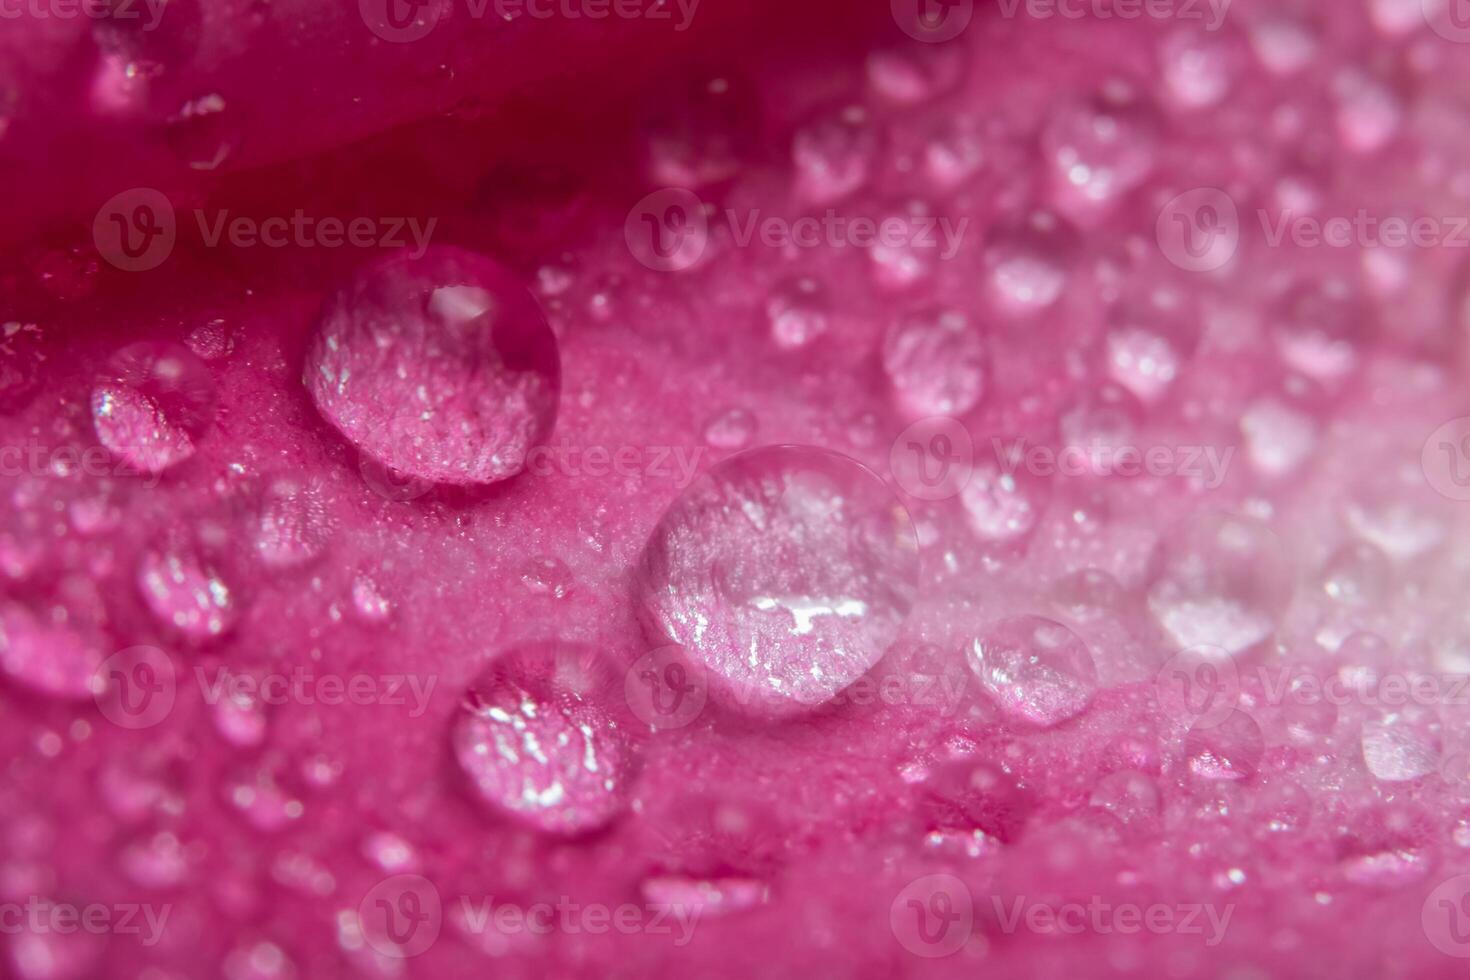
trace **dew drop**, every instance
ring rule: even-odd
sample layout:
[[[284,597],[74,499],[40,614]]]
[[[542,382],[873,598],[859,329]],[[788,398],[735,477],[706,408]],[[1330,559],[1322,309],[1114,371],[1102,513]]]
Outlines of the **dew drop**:
[[[1284,361],[1294,369],[1325,383],[1336,382],[1355,370],[1371,335],[1370,317],[1360,299],[1344,284],[1333,279],[1322,282],[1299,284],[1287,292],[1277,304],[1272,315],[1276,345]]]
[[[1007,774],[989,764],[960,759],[941,764],[918,789],[920,811],[929,832],[977,831],[1002,844],[1014,842],[1024,829],[1033,807],[1032,801]]]
[[[535,595],[547,596],[558,599],[565,597],[572,589],[574,581],[571,571],[562,560],[553,556],[538,556],[527,563],[521,574],[521,581],[528,591]]]
[[[608,824],[626,808],[635,766],[635,749],[606,706],[607,692],[612,690],[610,667],[592,650],[559,643],[542,643],[514,649],[498,657],[485,674],[468,689],[452,729],[452,751],[479,797],[491,807],[546,833],[572,835],[594,830]]]
[[[877,663],[893,640],[913,601],[918,569],[917,538],[907,513],[877,476],[845,456],[809,447],[775,446],[752,450],[723,461],[700,477],[666,512],[650,536],[638,571],[640,602],[651,626],[681,646],[709,673],[715,695],[760,715],[805,710],[827,701]]]
[[[984,541],[995,543],[1013,542],[1023,538],[1035,528],[1050,498],[1050,483],[1019,466],[1008,471],[995,463],[981,462],[976,464],[960,493],[960,499],[968,525],[974,533]]]
[[[1084,711],[1097,689],[1096,666],[1084,641],[1061,623],[1035,616],[1019,616],[1000,622],[971,641],[967,650],[970,666],[986,692],[1010,719],[1044,727],[1054,726]]]
[[[1153,557],[1147,603],[1156,620],[1181,649],[1213,645],[1235,655],[1265,640],[1275,629],[1293,591],[1293,574],[1278,540],[1268,528],[1253,519],[1235,515],[1207,513],[1179,522],[1160,542]]]
[[[454,248],[434,247],[417,259],[400,253],[361,272],[327,299],[308,351],[304,381],[321,413],[361,452],[394,471],[428,482],[463,485],[492,483],[519,474],[532,447],[550,433],[557,411],[561,371],[556,340],[535,301],[510,273],[489,259]]]
[[[1112,310],[1105,346],[1107,369],[1114,381],[1126,388],[1142,401],[1152,404],[1161,399],[1177,379],[1186,360],[1194,352],[1200,330],[1198,317],[1180,293],[1169,290],[1158,290],[1142,300],[1127,302]]]
[[[1069,280],[1071,260],[1076,251],[1073,231],[1048,212],[1037,212],[1018,225],[1001,227],[990,235],[983,254],[984,286],[993,305],[1008,316],[1021,317],[1037,313],[1053,305],[1060,297]]]
[[[1111,773],[1103,777],[1094,788],[1089,801],[1092,806],[1103,809],[1114,817],[1131,832],[1144,835],[1157,833],[1162,827],[1159,789],[1152,777],[1142,772],[1125,770]]]
[[[707,445],[720,450],[731,451],[745,448],[754,440],[757,429],[757,421],[754,414],[742,408],[731,408],[710,419],[704,430],[704,438]]]
[[[1360,153],[1371,153],[1384,147],[1396,134],[1401,124],[1403,111],[1398,99],[1384,83],[1357,69],[1348,69],[1337,75],[1333,87],[1337,100],[1336,122],[1339,138],[1349,150]]]
[[[1108,92],[1088,101],[1064,103],[1055,109],[1041,136],[1044,161],[1051,175],[1052,199],[1056,206],[1079,223],[1090,223],[1109,210],[1151,175],[1156,164],[1158,137],[1156,127],[1145,110],[1125,92]]]
[[[827,291],[815,280],[805,276],[777,283],[766,300],[765,311],[771,336],[777,347],[786,350],[795,350],[806,346],[826,332],[830,326],[831,309]]]
[[[848,106],[841,109],[822,113],[799,128],[794,138],[792,151],[796,174],[796,193],[802,200],[815,205],[830,204],[862,188],[868,181],[878,150],[878,136],[865,110],[858,106]]]
[[[987,161],[986,142],[978,124],[973,118],[962,116],[947,118],[937,127],[926,143],[923,151],[924,171],[934,185],[943,190],[949,190],[958,187],[977,173]]]
[[[1185,740],[1185,752],[1191,772],[1202,779],[1233,781],[1249,779],[1256,773],[1264,752],[1264,738],[1260,727],[1254,719],[1242,711],[1232,710],[1222,721],[1203,720],[1188,731]]]
[[[142,342],[124,347],[113,356],[91,394],[92,422],[100,443],[126,463],[143,473],[158,473],[191,457],[214,418],[217,391],[206,366],[186,348],[174,344]]]
[[[915,105],[929,101],[954,88],[958,83],[965,67],[963,48],[954,45],[909,42],[882,46],[869,53],[866,64],[868,82],[874,92],[890,102],[901,105]]]
[[[1278,477],[1291,473],[1309,459],[1317,447],[1319,430],[1316,420],[1310,415],[1282,399],[1267,395],[1252,402],[1241,416],[1240,425],[1249,458],[1254,468],[1265,476]]]
[[[188,549],[177,548],[148,552],[143,557],[138,570],[138,584],[146,604],[159,622],[192,640],[200,641],[218,637],[230,628],[236,617],[236,602],[233,593],[218,572],[206,565]]]
[[[1226,40],[1202,31],[1187,28],[1170,33],[1161,45],[1159,59],[1167,92],[1175,104],[1186,109],[1203,109],[1218,104],[1228,95],[1238,69],[1233,52]]]
[[[1391,716],[1380,720],[1372,720],[1364,723],[1361,736],[1362,755],[1368,770],[1378,779],[1390,782],[1411,781],[1438,771],[1440,764],[1439,740],[1422,725],[1417,725],[1404,718]]]
[[[939,415],[963,415],[979,403],[986,389],[988,358],[985,342],[978,328],[964,313],[948,308],[933,308],[910,313],[899,320],[887,331],[882,352],[883,366],[898,402],[904,411],[915,417]]]
[[[369,622],[382,622],[388,619],[392,611],[392,604],[384,595],[375,580],[370,575],[360,574],[355,579],[352,586],[352,596],[354,607],[361,618]]]
[[[257,553],[266,565],[278,568],[297,567],[315,559],[326,547],[331,535],[332,525],[327,503],[320,488],[297,477],[278,477],[268,486],[263,495],[255,528],[255,545]]]
[[[1323,572],[1322,589],[1335,602],[1348,606],[1369,606],[1384,602],[1392,586],[1392,573],[1385,555],[1372,545],[1354,542],[1343,546],[1332,556]]]
[[[1343,516],[1348,526],[1358,539],[1378,548],[1394,560],[1405,561],[1426,554],[1444,542],[1449,529],[1445,516],[1438,506],[1441,502],[1426,486],[1422,470],[1415,466],[1405,465],[1372,474],[1348,494],[1343,506]]]
[[[93,697],[96,689],[95,673],[103,661],[97,643],[79,627],[64,622],[47,622],[16,602],[0,603],[0,668],[8,677],[34,692],[57,699],[79,701]]]
[[[1262,18],[1251,27],[1250,40],[1257,57],[1268,71],[1279,76],[1291,75],[1311,64],[1316,57],[1319,44],[1316,32],[1304,23],[1287,17],[1269,15]]]
[[[234,349],[234,333],[224,319],[214,319],[194,329],[189,335],[186,341],[187,345],[197,356],[206,361],[220,360],[228,355]]]
[[[646,166],[652,184],[695,189],[723,182],[735,176],[753,153],[759,108],[752,92],[739,78],[726,74],[704,75],[669,86],[658,99],[646,122]]]

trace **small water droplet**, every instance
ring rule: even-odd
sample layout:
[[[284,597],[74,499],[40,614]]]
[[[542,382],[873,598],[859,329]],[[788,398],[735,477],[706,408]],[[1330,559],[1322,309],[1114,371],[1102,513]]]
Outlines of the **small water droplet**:
[[[1376,778],[1390,782],[1411,781],[1438,771],[1440,763],[1439,738],[1422,723],[1416,724],[1406,718],[1391,716],[1383,719],[1366,721],[1363,725],[1361,736],[1362,754],[1368,769]]]
[[[204,563],[191,549],[176,547],[144,553],[137,574],[139,587],[147,605],[159,622],[192,640],[200,641],[222,636],[233,624],[236,617],[236,602],[234,594],[218,572]]]
[[[298,567],[314,559],[326,548],[332,532],[332,523],[326,499],[318,486],[296,477],[279,477],[271,482],[263,494],[255,527],[255,545],[257,554],[266,565],[278,568]]]
[[[532,594],[561,599],[571,591],[574,581],[571,571],[562,560],[553,556],[539,556],[529,561],[521,573],[521,581]]]
[[[1188,731],[1185,740],[1185,751],[1190,771],[1201,778],[1232,781],[1249,779],[1255,775],[1264,752],[1264,738],[1258,723],[1246,713],[1233,710],[1221,721],[1203,720]]]
[[[191,457],[211,424],[215,413],[216,389],[207,367],[189,350],[174,344],[142,342],[123,347],[111,358],[102,377],[91,393],[92,422],[100,443],[121,459],[142,473],[158,473]]]
[[[704,431],[704,439],[709,446],[726,451],[732,451],[745,448],[754,440],[758,425],[755,416],[750,412],[742,408],[731,408],[712,418],[706,425]]]
[[[1097,689],[1096,666],[1084,641],[1064,625],[1035,615],[1011,618],[988,628],[970,643],[967,652],[971,668],[992,700],[1013,720],[1045,727],[1055,726],[1084,711]]]
[[[995,463],[981,462],[976,464],[959,495],[969,527],[984,541],[998,543],[1012,542],[1023,538],[1035,528],[1045,510],[1051,494],[1050,481],[1032,474],[1024,467],[1015,467],[1009,472]]]
[[[1201,109],[1219,104],[1229,93],[1238,70],[1235,52],[1227,39],[1217,34],[1185,27],[1168,34],[1160,47],[1159,58],[1166,89],[1173,103],[1185,109]]]
[[[988,366],[987,348],[979,329],[963,312],[945,308],[930,308],[907,314],[892,325],[885,338],[882,355],[883,365],[898,402],[913,417],[963,415],[979,403],[986,389]]]
[[[561,371],[556,340],[533,298],[506,270],[486,258],[453,248],[435,246],[419,258],[399,254],[367,268],[328,298],[308,351],[305,383],[321,413],[359,450],[382,465],[423,481],[452,484],[486,484],[519,474],[532,447],[549,435],[556,415]]]
[[[779,348],[788,351],[805,347],[828,330],[830,324],[831,306],[827,292],[818,281],[806,276],[782,281],[773,288],[766,301],[765,310],[772,339]]]
[[[570,835],[594,830],[610,822],[626,808],[635,762],[635,749],[605,704],[612,688],[610,667],[589,650],[557,642],[518,648],[500,656],[466,694],[451,734],[455,756],[480,798],[493,807],[545,832]]]
[[[664,88],[645,125],[647,170],[652,184],[696,189],[725,181],[735,176],[754,152],[759,107],[752,91],[737,75],[711,73]]]
[[[795,166],[797,195],[809,204],[822,205],[833,203],[862,188],[869,180],[870,172],[878,152],[878,135],[865,110],[858,106],[848,106],[837,110],[823,112],[800,127],[793,140],[793,161]]]
[[[1051,174],[1052,200],[1058,208],[1079,223],[1092,223],[1150,176],[1156,165],[1158,133],[1151,115],[1130,93],[1111,88],[1090,100],[1063,103],[1055,108],[1041,136],[1044,161]]]
[[[1032,315],[1050,307],[1060,298],[1069,280],[1071,265],[1076,253],[1075,234],[1054,216],[1045,212],[1037,212],[1018,225],[1003,225],[991,233],[983,255],[984,285],[992,304],[1000,311],[1014,317]]]

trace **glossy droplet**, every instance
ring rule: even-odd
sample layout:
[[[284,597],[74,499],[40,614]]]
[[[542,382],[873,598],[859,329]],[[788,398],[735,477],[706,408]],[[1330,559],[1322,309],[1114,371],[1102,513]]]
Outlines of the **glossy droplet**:
[[[96,672],[103,660],[97,642],[84,627],[63,622],[48,622],[16,602],[0,603],[0,669],[13,680],[39,694],[66,700],[84,700],[92,698],[96,690]]]
[[[538,556],[526,564],[521,575],[522,584],[533,594],[560,599],[567,595],[573,589],[574,579],[570,570],[562,560],[553,556]]]
[[[1438,737],[1424,724],[1416,724],[1406,718],[1390,717],[1384,719],[1365,722],[1362,729],[1361,740],[1363,758],[1369,771],[1378,779],[1391,782],[1411,781],[1438,771],[1440,764],[1440,749]]]
[[[1090,805],[1103,809],[1114,817],[1131,832],[1144,835],[1158,832],[1162,826],[1159,790],[1152,777],[1145,773],[1134,771],[1119,771],[1104,776],[1094,788],[1089,801]]]
[[[611,687],[609,669],[591,650],[558,643],[543,643],[513,650],[498,657],[487,672],[467,691],[451,732],[454,756],[480,798],[494,808],[545,832],[570,835],[594,830],[610,822],[626,807],[635,763],[635,750],[606,705]]]
[[[1319,40],[1313,28],[1300,21],[1272,13],[1257,20],[1251,27],[1250,41],[1257,57],[1269,72],[1281,76],[1293,74],[1311,64],[1317,55]]]
[[[1238,654],[1267,638],[1275,629],[1286,604],[1294,590],[1293,574],[1278,540],[1266,526],[1243,516],[1205,513],[1178,523],[1159,543],[1151,566],[1148,605],[1156,620],[1181,649],[1210,645]]]
[[[236,606],[234,595],[219,573],[203,564],[198,557],[185,548],[145,553],[138,570],[138,584],[146,604],[160,622],[192,640],[204,640],[220,636],[235,622]]]
[[[1219,104],[1229,92],[1238,69],[1234,51],[1229,42],[1217,34],[1188,28],[1171,32],[1160,46],[1159,61],[1168,95],[1173,104],[1186,109],[1201,109]]]
[[[1316,419],[1280,398],[1265,396],[1251,403],[1241,416],[1240,424],[1250,462],[1257,471],[1269,477],[1283,476],[1297,469],[1309,458],[1317,447],[1319,428]]]
[[[1185,739],[1185,752],[1191,772],[1204,779],[1233,781],[1248,779],[1255,775],[1264,752],[1264,739],[1260,727],[1252,717],[1242,711],[1232,711],[1220,722],[1202,721],[1189,730]]]
[[[1284,361],[1294,369],[1322,382],[1333,382],[1345,377],[1355,369],[1363,351],[1371,341],[1372,330],[1371,317],[1361,299],[1345,284],[1335,279],[1322,282],[1305,283],[1292,287],[1276,305],[1271,313],[1275,341]]]
[[[1011,542],[1022,538],[1035,528],[1050,498],[1050,482],[1032,474],[1021,466],[1014,466],[1008,471],[997,463],[983,462],[976,464],[960,493],[960,498],[969,527],[983,540],[996,543]]]
[[[1335,552],[1322,572],[1322,590],[1334,601],[1349,606],[1363,606],[1376,604],[1385,600],[1393,584],[1393,576],[1386,557],[1379,549],[1365,543],[1348,543]]]
[[[983,256],[984,286],[994,308],[1011,316],[1027,316],[1048,308],[1059,299],[1067,284],[1075,251],[1075,234],[1053,215],[1040,211],[1017,225],[1000,227],[989,234]]]
[[[1147,113],[1128,93],[1107,92],[1089,101],[1064,103],[1055,109],[1041,136],[1044,163],[1050,171],[1053,203],[1076,221],[1089,223],[1110,209],[1151,175],[1156,164],[1158,136],[1156,125]]]
[[[1449,529],[1441,498],[1426,485],[1422,471],[1416,466],[1409,465],[1373,473],[1349,493],[1343,505],[1343,516],[1348,526],[1359,539],[1380,549],[1391,558],[1402,561],[1428,553],[1444,541]]]
[[[1127,390],[1116,385],[1106,384],[1087,390],[1075,404],[1064,412],[1059,420],[1059,435],[1071,458],[1081,461],[1090,472],[1103,477],[1126,471],[1127,454],[1138,452],[1138,430],[1144,412],[1136,397]]]
[[[197,356],[206,361],[218,360],[227,356],[234,348],[234,334],[227,322],[222,319],[214,319],[198,327],[190,333],[186,341],[188,346]]]
[[[214,419],[217,390],[206,366],[189,350],[174,344],[142,342],[124,347],[113,356],[91,394],[92,422],[100,443],[121,459],[143,473],[158,473],[191,457]]]
[[[1085,622],[1100,620],[1118,613],[1126,598],[1124,587],[1113,576],[1103,569],[1089,567],[1065,575],[1054,583],[1050,591],[1050,598],[1055,608],[1066,617]]]
[[[182,163],[194,170],[213,171],[231,157],[239,147],[240,137],[235,118],[228,112],[225,99],[215,92],[187,102],[170,120],[165,134],[166,142]]]
[[[856,105],[820,114],[800,127],[793,139],[792,157],[795,168],[795,187],[798,197],[811,204],[822,205],[832,203],[862,188],[868,181],[878,150],[878,136],[865,110]]]
[[[1033,803],[1010,776],[989,764],[960,759],[943,763],[918,787],[920,812],[929,831],[978,831],[1002,844],[1013,842],[1020,836],[1031,814]]]
[[[879,478],[847,457],[809,447],[779,446],[748,451],[723,462],[704,474],[670,507],[651,534],[639,568],[639,599],[652,627],[681,646],[706,670],[716,694],[756,714],[776,714],[807,709],[827,701],[874,665],[893,641],[912,603],[918,569],[917,541],[910,517]]]
[[[1339,74],[1334,81],[1333,87],[1337,102],[1337,130],[1342,143],[1350,150],[1361,153],[1371,153],[1382,148],[1396,135],[1401,123],[1403,111],[1398,98],[1383,82],[1360,70],[1348,69]]]
[[[736,175],[754,150],[759,107],[752,91],[736,76],[718,73],[675,84],[662,91],[646,123],[646,162],[651,184],[695,189],[727,180]]]
[[[882,46],[869,53],[866,63],[868,82],[874,91],[890,102],[907,105],[923,103],[953,89],[965,70],[964,50],[961,46],[908,42]]]
[[[742,408],[732,408],[712,418],[705,426],[704,437],[707,444],[713,448],[730,451],[745,448],[754,440],[758,424],[754,414]]]
[[[1096,666],[1084,641],[1064,625],[1036,616],[1020,616],[998,623],[970,642],[967,650],[970,666],[991,698],[1010,719],[1046,727],[1056,725],[1084,711],[1097,689]]]
[[[354,581],[352,587],[352,596],[354,607],[361,618],[370,622],[382,622],[390,617],[392,610],[392,603],[384,595],[376,581],[370,575],[360,574]]]
[[[779,348],[790,351],[804,347],[828,331],[831,315],[831,304],[826,290],[815,280],[805,276],[780,282],[772,290],[766,301],[765,310],[772,339]]]
[[[1109,330],[1105,342],[1107,369],[1112,378],[1146,403],[1154,403],[1163,397],[1181,373],[1185,361],[1194,351],[1202,329],[1199,314],[1178,291],[1159,289],[1142,298],[1122,303],[1111,312]]]
[[[533,298],[504,268],[486,258],[457,249],[436,246],[417,259],[403,253],[366,268],[327,299],[308,351],[304,381],[319,410],[361,452],[394,471],[425,481],[460,485],[493,483],[521,472],[530,449],[550,433],[557,411],[561,368],[556,340]]]
[[[939,308],[910,313],[894,324],[885,337],[882,354],[883,365],[900,407],[912,416],[962,415],[976,406],[985,392],[988,368],[987,348],[978,327],[963,313],[953,309]]]
[[[279,568],[295,567],[313,560],[325,549],[331,534],[331,520],[326,501],[320,488],[297,477],[280,477],[271,482],[263,495],[255,528],[255,544],[257,553],[265,564]]]

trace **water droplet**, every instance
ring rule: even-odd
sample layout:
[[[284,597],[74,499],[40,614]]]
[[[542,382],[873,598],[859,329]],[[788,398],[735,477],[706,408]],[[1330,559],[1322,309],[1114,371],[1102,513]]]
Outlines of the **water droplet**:
[[[800,277],[782,282],[773,288],[767,300],[765,309],[772,338],[776,345],[783,350],[792,350],[804,347],[828,330],[831,313],[827,291],[815,279]]]
[[[1250,39],[1257,57],[1269,72],[1281,76],[1293,74],[1315,61],[1319,44],[1316,32],[1304,22],[1271,13],[1252,24]]]
[[[185,848],[173,833],[161,832],[128,845],[121,854],[120,861],[124,871],[132,881],[145,888],[160,889],[175,887],[187,878],[189,871],[189,860]]]
[[[900,406],[914,417],[940,415],[955,416],[964,414],[978,405],[986,389],[988,366],[987,348],[980,331],[964,313],[948,308],[933,308],[910,313],[894,323],[885,336],[882,355],[884,368]]]
[[[869,53],[866,64],[868,82],[874,91],[890,102],[902,105],[915,105],[929,101],[952,89],[958,84],[965,67],[964,49],[960,46],[906,41],[899,44],[890,44],[877,48]]]
[[[391,615],[392,604],[382,593],[381,589],[371,576],[359,574],[352,584],[352,595],[354,607],[362,618],[370,622],[383,622]]]
[[[1293,591],[1293,574],[1276,536],[1262,524],[1242,516],[1207,513],[1179,523],[1159,542],[1152,564],[1147,602],[1155,618],[1181,649],[1215,645],[1235,655],[1271,636]]]
[[[740,702],[748,712],[778,714],[813,707],[828,700],[876,664],[893,640],[913,601],[918,569],[917,538],[907,513],[878,477],[845,456],[809,447],[777,446],[748,451],[722,462],[699,478],[668,510],[651,534],[639,568],[640,601],[652,624],[706,669],[717,697]]]
[[[987,161],[986,141],[974,117],[964,116],[949,116],[939,124],[924,147],[924,169],[931,182],[943,190],[951,190],[959,186],[976,174]]]
[[[1168,34],[1160,47],[1159,59],[1166,88],[1172,102],[1185,109],[1199,109],[1217,105],[1228,95],[1238,69],[1234,50],[1226,39],[1208,32],[1185,28]]]
[[[930,205],[915,199],[898,211],[877,218],[878,235],[867,251],[875,283],[884,290],[899,291],[907,289],[932,276],[938,262],[953,257],[963,240],[963,227],[957,228],[946,219],[936,230],[933,223],[939,220]]]
[[[1096,666],[1084,641],[1064,625],[1037,616],[1018,616],[986,629],[983,635],[972,640],[967,651],[971,668],[988,694],[1010,719],[1046,727],[1054,726],[1084,711],[1097,689]]]
[[[230,114],[226,112],[226,102],[219,94],[212,93],[186,103],[169,121],[166,133],[166,141],[176,156],[191,169],[202,171],[214,171],[239,148],[240,135]]]
[[[1130,453],[1139,454],[1137,432],[1144,412],[1136,397],[1126,389],[1114,384],[1105,384],[1086,390],[1076,404],[1066,410],[1059,419],[1059,432],[1069,457],[1083,462],[1087,470],[1098,476],[1112,476],[1128,461]]]
[[[547,596],[559,599],[565,597],[572,589],[574,581],[571,571],[562,560],[553,556],[539,556],[528,562],[521,574],[521,581],[532,594]]]
[[[95,675],[102,662],[97,642],[79,625],[71,625],[65,620],[47,622],[16,602],[0,604],[0,670],[26,688],[43,695],[66,700],[87,700],[94,696],[96,680]]]
[[[1269,477],[1281,477],[1295,470],[1312,455],[1318,445],[1318,425],[1313,417],[1281,399],[1273,396],[1264,396],[1251,403],[1241,416],[1240,425],[1250,460],[1257,471]]]
[[[635,762],[635,750],[605,705],[611,685],[611,669],[589,650],[557,642],[518,648],[500,656],[466,694],[451,734],[454,754],[479,796],[489,805],[545,832],[571,835],[594,830],[610,822],[626,808]]]
[[[253,692],[235,683],[222,670],[221,678],[227,680],[223,688],[225,692],[213,706],[213,720],[216,729],[228,744],[243,748],[258,746],[264,741],[268,725],[265,705]]]
[[[960,493],[960,498],[968,524],[975,534],[987,542],[1004,543],[1021,539],[1035,528],[1049,501],[1051,485],[1047,480],[1032,474],[1023,467],[1015,467],[1009,472],[997,464],[983,460],[976,464]]]
[[[1191,772],[1202,778],[1214,780],[1245,780],[1255,775],[1264,752],[1264,738],[1258,723],[1246,713],[1233,710],[1222,721],[1202,721],[1189,730],[1185,739],[1185,752]]]
[[[858,106],[848,106],[841,109],[822,113],[799,128],[793,140],[793,160],[796,172],[795,187],[798,197],[810,204],[821,205],[833,203],[862,188],[867,182],[878,151],[878,136],[865,110]]]
[[[1392,572],[1383,553],[1371,545],[1360,543],[1348,543],[1335,552],[1323,572],[1322,585],[1324,592],[1336,602],[1351,606],[1370,606],[1383,602],[1388,596],[1392,583]]]
[[[1018,317],[1034,314],[1046,309],[1058,300],[1067,284],[1075,251],[1075,234],[1050,214],[1040,211],[1018,225],[1001,227],[992,233],[986,244],[983,259],[986,291],[993,305],[1007,315]]]
[[[232,330],[224,319],[214,319],[194,329],[189,335],[186,341],[188,346],[197,356],[206,361],[213,361],[225,358],[234,348],[234,335]]]
[[[1438,771],[1440,763],[1439,739],[1422,724],[1415,724],[1405,718],[1391,716],[1383,719],[1366,721],[1363,725],[1361,739],[1363,757],[1369,771],[1378,779],[1391,782],[1411,781]]]
[[[1002,844],[1012,843],[1021,835],[1032,809],[1033,803],[1008,775],[990,765],[962,759],[943,763],[918,790],[920,810],[928,831],[979,831]]]
[[[138,571],[138,583],[146,604],[159,622],[174,629],[191,640],[200,641],[218,637],[230,628],[236,617],[236,603],[233,593],[217,571],[203,563],[191,550],[183,547],[148,552],[143,556]]]
[[[255,548],[263,562],[271,567],[284,568],[300,566],[316,558],[326,547],[333,530],[327,503],[320,488],[296,477],[278,477],[264,491],[255,528]]]
[[[736,175],[753,152],[759,108],[753,93],[738,77],[726,74],[705,75],[666,87],[646,122],[646,164],[652,184],[696,189],[725,181]]]
[[[1337,128],[1340,139],[1349,150],[1361,153],[1371,153],[1385,146],[1396,134],[1401,123],[1402,108],[1397,97],[1384,83],[1357,69],[1346,69],[1334,79],[1333,88],[1337,101]]]
[[[419,861],[412,845],[399,835],[384,830],[370,835],[363,842],[362,849],[365,856],[380,870],[390,875],[414,872],[419,868]]]
[[[757,429],[757,420],[751,412],[741,408],[732,408],[712,418],[705,426],[704,437],[707,444],[714,448],[727,451],[743,449],[754,440]]]
[[[685,915],[698,915],[701,919],[727,916],[765,904],[770,898],[770,886],[766,882],[750,878],[734,877],[703,879],[672,875],[660,875],[643,880],[641,887],[642,896],[652,905],[673,907]]]
[[[548,436],[556,416],[561,370],[556,341],[533,297],[506,270],[488,259],[457,249],[436,246],[419,258],[401,254],[369,267],[328,298],[308,352],[305,382],[319,410],[354,446],[380,464],[420,480],[450,484],[486,484],[519,474],[533,445]]]
[[[1347,376],[1356,368],[1362,351],[1370,341],[1372,330],[1371,317],[1360,297],[1339,280],[1328,280],[1324,282],[1300,284],[1290,290],[1276,306],[1274,316],[1274,338],[1283,360],[1294,369],[1325,383],[1335,382]]]
[[[1120,199],[1144,182],[1152,173],[1156,163],[1158,136],[1156,126],[1148,112],[1124,92],[1109,91],[1089,101],[1064,103],[1055,109],[1040,138],[1045,162],[1051,173],[1052,200],[1059,209],[1080,223],[1090,223],[1115,206]]]
[[[1359,539],[1377,547],[1394,560],[1403,561],[1425,554],[1442,544],[1448,532],[1447,520],[1440,507],[1442,501],[1425,483],[1423,472],[1417,465],[1406,465],[1373,473],[1349,494],[1342,508],[1347,525]]]
[[[1152,835],[1162,829],[1159,790],[1153,779],[1145,773],[1136,771],[1117,771],[1104,776],[1094,788],[1089,801],[1091,805],[1107,811],[1131,832],[1143,835]]]
[[[214,418],[217,390],[206,366],[186,348],[172,344],[141,342],[122,348],[111,358],[103,377],[91,391],[92,422],[100,443],[139,472],[158,473],[191,457]]]
[[[1161,399],[1178,377],[1187,358],[1191,356],[1197,344],[1200,329],[1198,316],[1180,292],[1161,289],[1138,301],[1125,302],[1112,310],[1105,346],[1108,372],[1113,379],[1146,403],[1154,403]]]

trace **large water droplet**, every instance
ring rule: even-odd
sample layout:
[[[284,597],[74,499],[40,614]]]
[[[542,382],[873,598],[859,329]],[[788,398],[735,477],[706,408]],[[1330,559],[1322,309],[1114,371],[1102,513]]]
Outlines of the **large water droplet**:
[[[509,478],[522,471],[530,449],[550,433],[556,415],[561,372],[556,340],[532,297],[508,271],[489,259],[457,249],[436,246],[418,258],[402,253],[361,272],[327,299],[307,356],[305,382],[321,413],[363,453],[390,469],[422,480],[448,484],[485,484]]]
[[[970,642],[967,652],[971,668],[989,695],[1010,719],[1046,727],[1057,725],[1083,711],[1098,688],[1095,663],[1084,641],[1064,625],[1037,616],[1020,616],[998,623]]]
[[[123,347],[111,358],[101,380],[94,386],[91,396],[92,421],[100,443],[128,464],[143,473],[158,473],[191,457],[214,417],[217,390],[206,366],[186,348],[174,344],[142,342]]]
[[[597,829],[614,819],[626,807],[635,766],[635,750],[608,707],[608,692],[613,689],[611,668],[593,650],[549,641],[517,648],[499,656],[483,676],[467,690],[452,730],[453,753],[480,797],[489,805],[545,832],[572,835]]]
[[[683,646],[714,680],[715,695],[755,713],[777,714],[823,704],[877,663],[894,638],[912,603],[918,569],[917,540],[908,514],[876,476],[845,456],[809,447],[777,446],[748,451],[723,462],[702,476],[670,507],[651,534],[640,565],[640,599],[653,627]]]
[[[1240,653],[1267,638],[1274,631],[1284,607],[1294,591],[1292,573],[1278,540],[1266,526],[1242,516],[1206,513],[1177,524],[1159,544],[1151,567],[1148,603],[1154,617],[1181,649],[1202,646],[1218,646],[1231,653]]]
[[[904,410],[914,416],[963,415],[979,403],[985,390],[988,367],[988,357],[984,340],[978,329],[964,313],[951,309],[940,308],[921,310],[904,316],[889,329],[884,342],[882,357],[884,367],[897,399]]]

